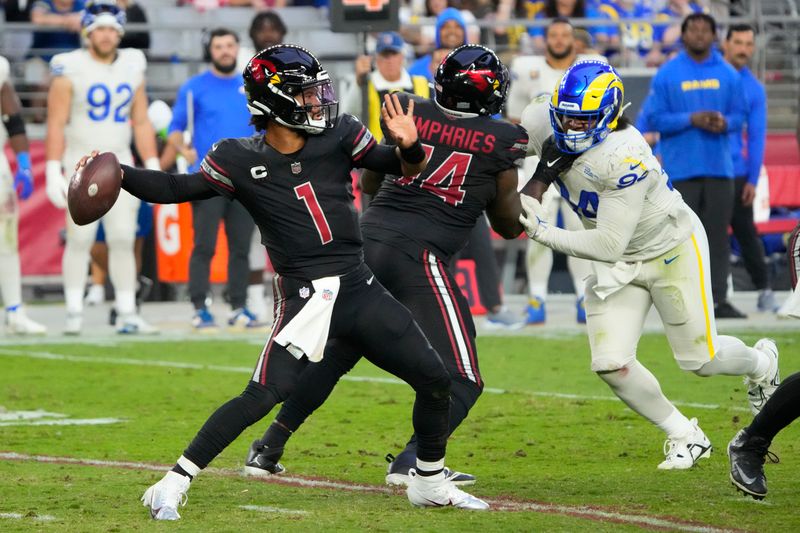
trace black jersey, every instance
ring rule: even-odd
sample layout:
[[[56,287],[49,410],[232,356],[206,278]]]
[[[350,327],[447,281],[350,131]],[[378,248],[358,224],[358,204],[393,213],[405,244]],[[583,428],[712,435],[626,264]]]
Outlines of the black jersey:
[[[241,202],[253,217],[261,232],[262,238],[276,272],[289,277],[311,279],[342,274],[356,267],[363,260],[362,243],[357,211],[354,206],[350,171],[376,146],[373,135],[352,115],[341,115],[334,128],[317,135],[309,135],[303,148],[294,154],[282,154],[264,142],[263,133],[246,138],[226,139],[214,145],[202,162],[201,170],[206,179],[217,192]]]
[[[402,235],[443,258],[449,258],[463,247],[476,220],[496,195],[496,176],[503,171],[514,167],[525,155],[528,139],[527,132],[520,126],[487,117],[452,119],[445,115],[432,100],[403,94],[399,95],[404,107],[408,98],[414,98],[415,120],[420,139],[429,158],[426,170],[418,175],[409,177],[387,176],[362,218],[362,226],[372,234],[383,230]]]

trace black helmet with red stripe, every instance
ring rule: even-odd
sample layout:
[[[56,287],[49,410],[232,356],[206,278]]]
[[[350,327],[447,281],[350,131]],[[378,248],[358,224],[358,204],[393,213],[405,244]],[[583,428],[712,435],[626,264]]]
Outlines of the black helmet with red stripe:
[[[338,104],[330,77],[313,54],[300,46],[284,44],[279,44],[265,49],[257,53],[249,62],[243,73],[248,108],[255,117],[263,116],[291,128],[300,129],[312,134],[321,133],[324,129],[334,127],[338,112]]]
[[[442,61],[436,72],[434,82],[436,104],[446,113],[461,118],[480,116],[490,116],[500,112],[505,102],[509,86],[509,71],[492,50],[484,46],[468,44],[455,49]]]

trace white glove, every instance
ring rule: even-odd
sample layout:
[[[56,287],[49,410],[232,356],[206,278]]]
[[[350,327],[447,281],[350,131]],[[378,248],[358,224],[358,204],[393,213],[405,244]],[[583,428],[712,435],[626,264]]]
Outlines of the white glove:
[[[52,160],[46,161],[46,193],[49,199],[54,206],[59,209],[65,209],[67,206],[67,181],[62,172],[62,165],[60,161]]]
[[[523,212],[518,219],[525,229],[526,234],[532,239],[541,242],[544,235],[549,229],[549,225],[545,218],[545,209],[539,201],[532,197],[524,194],[520,194],[521,205]]]

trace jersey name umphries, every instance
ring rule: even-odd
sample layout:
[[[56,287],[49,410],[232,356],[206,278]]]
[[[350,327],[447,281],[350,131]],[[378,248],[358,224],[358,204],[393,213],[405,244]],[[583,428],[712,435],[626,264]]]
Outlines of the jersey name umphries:
[[[631,239],[619,261],[642,261],[655,258],[686,240],[692,232],[691,213],[678,192],[674,190],[665,172],[638,130],[630,125],[619,131],[611,132],[603,142],[581,154],[556,183],[562,196],[579,216],[586,229],[594,229],[597,225],[597,214],[602,208],[602,194],[626,189],[630,187],[646,187],[641,205],[641,213]],[[552,133],[547,104],[541,103],[526,110],[523,116],[523,124],[529,132],[531,140],[527,148],[534,153],[540,153],[541,143]]]
[[[362,225],[371,229],[385,229],[402,235],[437,254],[442,259],[447,259],[463,247],[476,220],[496,195],[496,175],[503,171],[517,166],[524,156],[527,143],[527,133],[519,126],[485,117],[458,119],[449,118],[430,100],[404,94],[399,96],[405,107],[407,98],[413,98],[415,120],[421,143],[429,159],[426,169],[421,174],[406,177],[388,176],[362,218]]]
[[[354,206],[351,172],[375,145],[372,134],[352,115],[341,115],[334,128],[324,130],[321,134],[308,136],[304,147],[295,154],[281,154],[265,143],[262,134],[244,138],[222,140],[213,146],[201,163],[201,171],[212,186],[223,195],[240,201],[256,221],[276,272],[289,277],[311,280],[327,276],[340,275],[358,266],[362,260],[362,243],[357,211]]]
[[[69,121],[65,130],[66,151],[64,160],[68,168],[81,156],[94,149],[115,152],[119,157],[129,153],[132,136],[130,114],[134,93],[145,80],[146,62],[144,54],[138,49],[120,49],[116,58],[111,64],[101,63],[92,58],[88,50],[82,49],[54,56],[51,61],[51,69],[53,76],[66,76],[72,84],[72,95]]]

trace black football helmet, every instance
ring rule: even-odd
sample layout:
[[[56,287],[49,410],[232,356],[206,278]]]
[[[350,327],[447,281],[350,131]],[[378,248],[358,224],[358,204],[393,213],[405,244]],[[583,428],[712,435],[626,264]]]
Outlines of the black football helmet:
[[[243,73],[248,108],[253,115],[269,117],[290,128],[300,129],[312,134],[321,133],[324,129],[334,127],[338,113],[338,104],[330,77],[313,54],[300,46],[280,44],[265,49],[259,52],[250,60]]]
[[[505,102],[509,86],[509,71],[492,50],[484,46],[468,44],[457,48],[447,55],[437,69],[434,80],[435,102],[443,112],[461,118],[493,115],[500,112]]]

